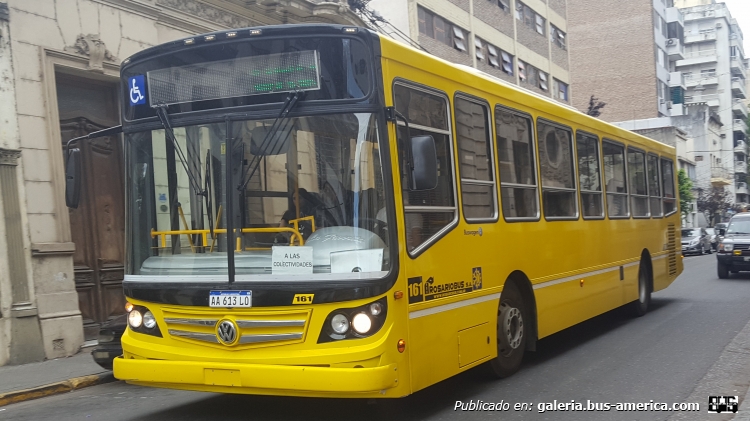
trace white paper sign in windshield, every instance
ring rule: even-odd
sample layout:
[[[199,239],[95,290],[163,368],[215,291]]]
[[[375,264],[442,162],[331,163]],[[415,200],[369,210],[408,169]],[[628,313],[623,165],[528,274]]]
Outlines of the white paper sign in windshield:
[[[313,248],[304,246],[274,246],[272,249],[272,275],[301,275],[313,273]]]
[[[307,50],[261,55],[160,69],[147,72],[150,106],[168,105],[181,103],[283,92],[315,90],[320,89],[320,75],[318,61],[318,54],[316,50]]]

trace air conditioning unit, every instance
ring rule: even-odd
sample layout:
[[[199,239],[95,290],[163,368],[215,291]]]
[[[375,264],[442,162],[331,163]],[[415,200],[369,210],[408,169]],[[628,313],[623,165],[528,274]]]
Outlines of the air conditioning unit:
[[[666,41],[667,46],[668,45],[674,45],[676,41],[676,39],[671,38]]]

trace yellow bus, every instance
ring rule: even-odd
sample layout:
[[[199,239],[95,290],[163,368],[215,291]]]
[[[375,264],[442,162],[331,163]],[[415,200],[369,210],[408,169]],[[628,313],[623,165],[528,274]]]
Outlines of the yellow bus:
[[[129,326],[122,338],[123,355],[114,360],[114,377],[138,385],[213,392],[301,396],[369,398],[403,397],[481,364],[500,378],[518,371],[525,351],[534,351],[538,340],[625,304],[638,316],[647,312],[652,292],[666,288],[683,270],[676,235],[679,226],[673,148],[603,122],[482,73],[457,66],[361,28],[330,25],[297,25],[228,30],[179,40],[146,50],[126,59],[121,69],[123,122],[124,141],[126,154],[127,256],[125,284]],[[72,140],[67,158],[68,203],[77,205],[79,155]]]

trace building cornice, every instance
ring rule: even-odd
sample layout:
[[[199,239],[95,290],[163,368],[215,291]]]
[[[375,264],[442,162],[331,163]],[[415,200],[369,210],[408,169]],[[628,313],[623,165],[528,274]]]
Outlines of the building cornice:
[[[7,166],[17,166],[17,162],[21,155],[21,151],[20,150],[0,148],[0,165]]]

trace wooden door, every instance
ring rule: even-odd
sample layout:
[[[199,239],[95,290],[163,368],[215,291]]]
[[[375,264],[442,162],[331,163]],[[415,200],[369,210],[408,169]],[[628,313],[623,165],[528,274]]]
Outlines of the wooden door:
[[[70,209],[70,222],[72,239],[76,246],[74,257],[75,282],[84,323],[85,340],[96,339],[100,324],[112,317],[124,312],[124,298],[122,287],[124,272],[124,168],[122,147],[119,135],[77,142],[82,152],[82,179],[81,200],[77,209]],[[63,150],[68,140],[118,124],[117,101],[115,85],[61,75],[57,75],[58,106],[60,113],[61,138]]]

